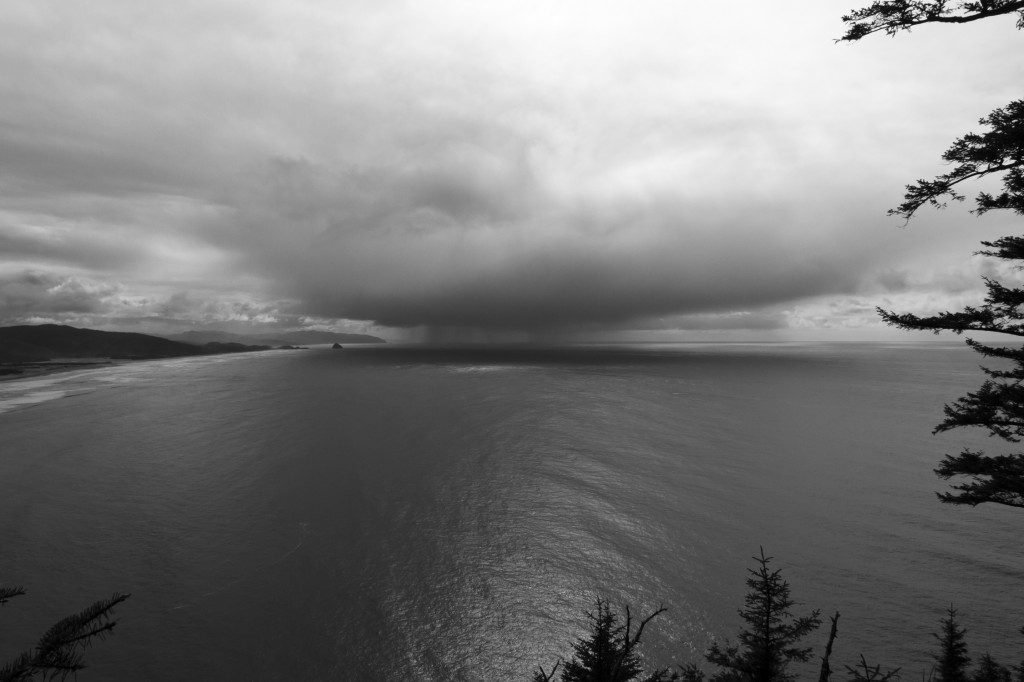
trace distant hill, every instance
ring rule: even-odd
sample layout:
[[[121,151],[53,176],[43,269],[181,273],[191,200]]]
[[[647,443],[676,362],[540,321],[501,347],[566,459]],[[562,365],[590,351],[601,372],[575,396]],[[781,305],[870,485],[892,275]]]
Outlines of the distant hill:
[[[266,350],[269,346],[249,345],[222,342],[199,346],[153,336],[136,333],[110,332],[77,328],[61,325],[46,324],[4,327],[0,327],[0,363],[30,362],[64,358],[149,359]]]
[[[203,344],[212,342],[257,344],[277,347],[289,345],[348,343],[386,343],[384,339],[370,335],[330,332],[310,330],[306,331],[285,332],[269,335],[253,335],[237,334],[219,331],[191,331],[165,337],[172,340],[194,344]]]

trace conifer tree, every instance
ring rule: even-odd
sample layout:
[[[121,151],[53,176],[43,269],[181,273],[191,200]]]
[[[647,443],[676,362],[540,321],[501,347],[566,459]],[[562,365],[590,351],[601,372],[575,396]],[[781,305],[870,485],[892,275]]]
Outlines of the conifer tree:
[[[625,622],[621,623],[607,600],[599,598],[596,602],[596,610],[587,614],[591,624],[590,636],[580,638],[573,646],[573,658],[562,667],[560,678],[562,682],[666,682],[679,679],[678,675],[665,669],[659,669],[645,675],[643,662],[638,649],[643,632],[647,624],[667,609],[660,608],[642,620],[633,632],[634,624],[630,610],[627,605]],[[534,682],[551,682],[558,667],[558,663],[549,673],[542,668],[533,678]]]
[[[786,669],[792,661],[806,662],[811,657],[812,648],[798,646],[798,642],[821,625],[820,611],[816,610],[806,616],[794,618],[790,610],[793,605],[788,582],[782,579],[780,570],[769,570],[770,557],[765,557],[762,547],[759,557],[753,557],[757,564],[757,569],[748,569],[750,576],[746,581],[749,591],[745,598],[744,608],[739,609],[739,614],[748,626],[739,632],[737,644],[726,642],[724,646],[714,642],[705,655],[707,661],[724,669],[712,677],[712,682],[785,682],[794,678]]]
[[[995,661],[988,652],[982,658],[977,668],[970,677],[971,682],[1012,682],[1012,676],[1009,669]]]
[[[983,191],[976,196],[973,213],[980,215],[999,208],[1024,216],[1024,100],[1016,100],[980,119],[984,133],[970,133],[956,140],[942,157],[953,167],[948,173],[907,186],[903,203],[889,213],[908,220],[925,204],[942,209],[948,200],[962,201],[966,198],[957,190],[960,183],[989,176],[1001,177],[1002,189],[994,195]],[[1018,443],[1024,436],[1024,346],[983,344],[967,337],[967,344],[982,356],[1009,361],[1009,369],[982,368],[987,377],[981,387],[945,407],[945,419],[936,427],[935,433],[961,427],[980,427],[1009,443]],[[964,23],[1001,15],[1017,14],[1017,28],[1024,28],[1024,0],[984,0],[977,2],[895,0],[874,3],[842,18],[850,26],[842,40],[855,41],[878,31],[893,35],[925,23]],[[950,492],[937,494],[944,503],[973,505],[988,502],[1024,508],[1024,453],[988,456],[982,451],[966,449],[957,455],[946,455],[935,472],[943,480],[955,479]],[[925,317],[877,309],[885,323],[907,330],[950,331],[956,334],[973,331],[995,332],[1013,337],[1024,337],[1024,288],[1008,287],[993,279],[983,278],[987,293],[984,304]],[[1024,236],[1008,236],[981,244],[987,248],[979,253],[1020,267],[1024,265]]]
[[[941,631],[932,634],[939,643],[939,651],[934,656],[936,663],[936,682],[968,682],[967,666],[970,662],[965,637],[966,630],[959,625],[956,619],[957,611],[951,604],[947,611],[947,617],[941,620]]]
[[[131,595],[115,593],[109,598],[98,601],[82,611],[61,620],[50,628],[38,641],[35,647],[22,653],[0,668],[0,682],[25,682],[39,677],[44,680],[64,679],[75,674],[84,667],[82,650],[94,640],[101,640],[111,633],[117,621],[111,620],[113,608]],[[21,587],[0,588],[0,607],[13,597],[24,595],[24,591]]]

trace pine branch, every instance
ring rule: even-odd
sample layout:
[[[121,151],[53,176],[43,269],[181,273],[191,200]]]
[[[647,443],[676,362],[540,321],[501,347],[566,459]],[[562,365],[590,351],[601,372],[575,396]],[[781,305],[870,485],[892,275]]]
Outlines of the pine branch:
[[[935,493],[942,502],[950,504],[974,506],[987,502],[1013,507],[1024,508],[1024,455],[1009,455],[987,456],[982,452],[966,449],[956,456],[947,455],[935,471],[936,475],[945,480],[955,477],[966,477],[968,481],[950,487],[957,493]]]
[[[846,666],[846,670],[850,676],[852,682],[897,682],[900,678],[899,674],[900,668],[882,673],[879,665],[872,666],[868,665],[863,655],[861,655],[859,664],[855,667]]]
[[[908,331],[927,330],[937,334],[941,331],[949,331],[955,334],[961,334],[966,331],[992,332],[1024,337],[1024,324],[1009,324],[1001,320],[992,309],[967,307],[961,312],[944,312],[928,317],[922,317],[912,314],[900,314],[877,307],[876,311],[886,324]]]
[[[1024,28],[1024,0],[990,0],[983,2],[960,2],[952,5],[945,0],[926,2],[907,0],[876,1],[864,9],[854,10],[841,18],[845,23],[850,24],[845,35],[836,41],[854,42],[872,34],[882,32],[892,37],[901,31],[907,31],[916,26],[931,23],[941,23],[962,24],[1002,15],[1018,13],[1017,28]]]
[[[981,307],[968,306],[958,312],[942,312],[932,316],[922,317],[911,314],[900,314],[880,308],[875,309],[887,324],[906,330],[927,330],[937,333],[944,330],[959,334],[968,331],[992,332],[1016,336],[1024,336],[1024,290],[1009,288],[990,278],[982,277],[987,290],[985,301]]]
[[[915,184],[908,185],[904,202],[887,213],[909,220],[919,208],[926,204],[941,208],[946,207],[943,199],[961,201],[965,198],[953,188],[964,182],[998,173],[1005,173],[1003,180],[1004,191],[996,196],[984,192],[978,195],[974,212],[979,215],[993,209],[1008,209],[1024,216],[1024,100],[1016,100],[980,119],[979,124],[991,128],[982,134],[969,133],[958,139],[942,156],[943,160],[954,165],[953,170],[932,180],[920,180]]]
[[[550,672],[545,672],[542,666],[538,666],[539,672],[533,677],[533,682],[551,682],[554,678],[554,676],[562,661],[558,661],[552,668]]]
[[[977,255],[983,255],[998,258],[1005,260],[1019,261],[1024,259],[1024,237],[1012,236],[1004,236],[992,242],[986,241],[980,242],[984,246],[989,247],[989,250],[984,250],[976,252]]]
[[[94,639],[102,639],[111,632],[116,624],[111,618],[114,607],[129,598],[129,594],[114,593],[110,598],[98,601],[77,614],[64,618],[53,626],[41,637],[34,650],[24,652],[0,669],[0,682],[11,682],[31,679],[38,674],[51,679],[59,676],[62,680],[85,667],[80,650]]]
[[[25,591],[22,587],[18,586],[19,587],[0,587],[0,606],[6,604],[8,600],[14,597],[24,595]]]
[[[1024,435],[1024,386],[1021,382],[1003,383],[986,380],[977,392],[969,393],[944,407],[945,420],[934,428],[933,433],[940,433],[956,428],[968,426],[977,426],[987,428],[991,435],[997,436],[1009,442],[1018,442]]]

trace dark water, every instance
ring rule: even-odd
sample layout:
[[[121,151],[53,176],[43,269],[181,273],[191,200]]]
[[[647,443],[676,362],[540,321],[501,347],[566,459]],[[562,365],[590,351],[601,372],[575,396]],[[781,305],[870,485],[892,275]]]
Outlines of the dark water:
[[[21,649],[57,618],[115,590],[134,593],[120,609],[116,635],[89,650],[83,680],[514,680],[568,652],[595,595],[645,611],[664,603],[671,610],[649,627],[646,651],[654,664],[696,659],[713,637],[735,636],[749,558],[761,544],[787,576],[802,610],[842,611],[835,662],[852,664],[860,653],[915,677],[930,665],[931,634],[950,601],[959,608],[975,651],[1017,662],[1023,618],[1021,531],[1024,512],[999,508],[958,509],[938,504],[932,492],[943,485],[931,472],[941,455],[965,444],[999,446],[977,434],[929,435],[944,403],[981,383],[975,356],[961,347],[689,345],[453,351],[372,347],[164,361],[0,384],[0,506],[0,584],[23,584],[29,592],[0,610],[0,661]],[[826,632],[809,641],[821,650]]]

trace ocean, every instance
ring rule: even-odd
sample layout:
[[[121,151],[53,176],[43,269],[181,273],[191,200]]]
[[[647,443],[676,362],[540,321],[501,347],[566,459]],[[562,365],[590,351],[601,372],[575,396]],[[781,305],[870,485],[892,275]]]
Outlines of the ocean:
[[[569,656],[597,596],[638,614],[668,607],[645,631],[644,656],[652,664],[698,661],[711,640],[735,639],[748,570],[761,547],[790,584],[797,614],[841,612],[833,669],[865,659],[914,678],[930,669],[938,620],[955,605],[976,660],[987,650],[1005,663],[1019,663],[1024,619],[1023,511],[987,505],[972,509],[941,505],[933,493],[946,485],[931,473],[943,454],[969,446],[1009,451],[979,431],[931,435],[945,403],[980,385],[979,357],[961,345],[668,344],[529,348],[346,347],[143,362],[0,383],[0,585],[22,585],[28,592],[0,609],[0,662],[26,648],[54,621],[116,591],[130,593],[113,636],[87,650],[81,680],[256,680],[477,681],[527,680],[536,668]],[[805,642],[822,652],[828,631],[825,625]]]

